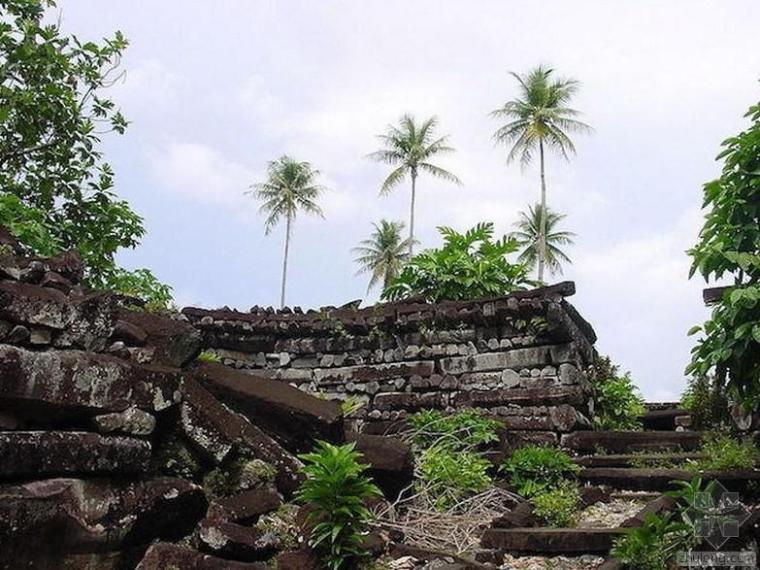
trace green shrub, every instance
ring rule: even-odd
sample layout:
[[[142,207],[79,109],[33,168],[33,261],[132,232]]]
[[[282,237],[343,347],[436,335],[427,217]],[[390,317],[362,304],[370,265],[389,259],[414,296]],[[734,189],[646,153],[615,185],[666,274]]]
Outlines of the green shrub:
[[[362,535],[372,515],[364,504],[369,498],[380,495],[380,491],[363,472],[368,468],[359,462],[361,455],[355,451],[353,443],[341,446],[319,441],[314,452],[300,456],[305,464],[303,472],[307,477],[296,494],[299,500],[310,506],[308,521],[315,524],[310,537],[310,545],[322,554],[326,567],[335,570],[345,567],[364,553],[361,549]]]
[[[407,262],[401,272],[382,293],[382,299],[391,301],[419,295],[432,302],[443,300],[466,300],[503,295],[535,284],[528,276],[529,270],[525,264],[509,262],[506,257],[519,251],[519,242],[507,236],[494,240],[493,223],[481,223],[462,234],[446,227],[438,227],[445,244],[440,248],[423,251]]]
[[[365,402],[360,399],[356,396],[349,396],[344,400],[340,402],[341,412],[344,416],[350,416],[365,406]]]
[[[696,376],[689,379],[687,386],[681,397],[681,406],[690,413],[692,420],[692,428],[701,430],[715,429],[731,425],[729,409],[730,405],[724,390],[717,386],[712,378],[708,376]]]
[[[693,538],[693,532],[688,525],[670,520],[672,515],[668,513],[664,516],[648,513],[642,526],[635,528],[627,529],[624,535],[616,540],[611,552],[612,556],[625,564],[629,570],[664,570],[677,552],[686,549],[691,545]]]
[[[203,351],[197,356],[196,360],[200,362],[209,362],[218,363],[222,362],[221,357],[214,353],[209,351]]]
[[[723,433],[714,433],[706,436],[702,449],[703,457],[697,460],[687,463],[687,468],[698,471],[715,471],[741,469],[753,469],[760,459],[760,450],[750,441],[741,441]]]
[[[566,478],[574,476],[580,469],[568,454],[555,448],[535,445],[528,445],[515,450],[512,454],[504,463],[502,470],[510,474],[512,484],[516,488],[518,493],[524,496],[533,496],[542,491],[553,489],[560,485]]]
[[[591,380],[596,389],[595,410],[595,424],[598,429],[607,430],[618,430],[622,431],[642,429],[639,418],[646,410],[643,399],[628,374],[620,374],[617,366],[612,364],[609,357],[597,357],[591,372]]]
[[[497,430],[503,425],[499,422],[484,416],[479,412],[474,410],[468,410],[448,415],[436,410],[423,410],[409,417],[408,421],[412,429],[413,442],[417,447],[424,449],[434,446],[441,446],[456,450],[468,450],[491,442],[498,441]]]
[[[446,509],[454,507],[458,502],[469,495],[483,491],[491,485],[492,480],[488,473],[491,463],[486,459],[475,453],[467,451],[457,451],[441,446],[433,446],[422,453],[419,463],[419,467],[426,494],[431,498],[437,509]]]
[[[555,527],[572,527],[576,525],[580,512],[581,497],[577,484],[567,481],[563,481],[553,488],[540,491],[533,496],[530,500],[534,507],[534,513],[550,526]]]

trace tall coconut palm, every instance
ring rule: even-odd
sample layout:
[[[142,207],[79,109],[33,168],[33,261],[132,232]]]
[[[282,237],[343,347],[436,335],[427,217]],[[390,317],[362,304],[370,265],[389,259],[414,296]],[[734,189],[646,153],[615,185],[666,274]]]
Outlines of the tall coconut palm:
[[[320,173],[307,162],[299,162],[285,155],[276,160],[269,162],[266,181],[252,185],[249,193],[262,202],[259,212],[266,213],[265,232],[268,235],[281,219],[285,218],[286,224],[281,286],[280,307],[284,307],[286,286],[289,249],[293,223],[299,210],[323,217],[323,213],[317,201],[324,189],[316,181]]]
[[[555,78],[551,68],[540,66],[523,75],[510,73],[519,82],[520,96],[506,103],[490,115],[508,121],[495,132],[494,137],[497,142],[511,147],[507,159],[510,163],[518,157],[523,166],[530,164],[537,149],[540,163],[541,197],[541,217],[539,229],[538,260],[538,280],[543,281],[545,264],[547,259],[546,230],[546,205],[545,150],[552,150],[567,159],[576,149],[568,133],[591,132],[591,127],[576,119],[579,112],[567,106],[579,87],[579,83],[575,79]]]
[[[535,267],[539,256],[539,245],[541,241],[541,219],[545,219],[546,237],[546,254],[545,261],[546,269],[552,274],[562,274],[562,263],[572,263],[567,254],[562,250],[560,246],[573,245],[575,234],[571,232],[558,229],[558,225],[567,216],[556,212],[547,206],[546,216],[543,216],[541,203],[529,207],[528,212],[520,212],[520,219],[514,224],[517,230],[511,233],[511,237],[515,238],[523,249],[519,257],[520,261],[531,267]]]
[[[438,125],[438,119],[434,116],[418,124],[413,116],[407,114],[401,118],[398,125],[389,125],[386,133],[377,136],[384,144],[385,148],[370,154],[369,157],[377,161],[386,163],[395,167],[383,182],[380,191],[381,195],[386,195],[409,175],[411,179],[411,192],[408,249],[409,256],[413,256],[415,217],[416,181],[419,173],[424,172],[445,180],[460,184],[460,180],[452,173],[429,162],[437,155],[455,151],[448,144],[448,136],[437,137],[435,131]]]
[[[355,261],[360,267],[357,275],[367,273],[371,274],[368,291],[377,284],[381,282],[384,290],[398,276],[405,261],[409,260],[408,249],[409,238],[404,239],[401,235],[406,225],[400,221],[389,221],[384,219],[378,224],[373,224],[374,230],[369,239],[362,240],[358,246],[351,250],[358,255]]]

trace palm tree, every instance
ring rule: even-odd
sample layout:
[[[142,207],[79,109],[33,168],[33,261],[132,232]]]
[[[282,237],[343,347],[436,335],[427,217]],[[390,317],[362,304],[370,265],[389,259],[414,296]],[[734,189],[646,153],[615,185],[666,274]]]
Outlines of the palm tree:
[[[409,238],[404,239],[401,235],[406,225],[400,221],[389,221],[384,219],[378,224],[373,224],[374,230],[369,239],[362,240],[359,245],[351,250],[359,256],[354,261],[361,266],[357,274],[371,273],[371,278],[367,289],[368,291],[380,281],[384,289],[398,276],[405,261],[409,260],[408,247]]]
[[[285,298],[288,257],[292,227],[298,210],[323,217],[323,213],[317,201],[324,188],[316,183],[319,173],[309,162],[299,162],[285,155],[276,160],[269,162],[267,172],[267,181],[253,184],[249,193],[262,202],[260,212],[266,213],[265,232],[267,236],[282,217],[286,219],[285,243],[282,272],[280,307],[284,306]]]
[[[539,253],[541,219],[545,219],[546,229],[546,254],[545,261],[546,267],[551,274],[562,274],[562,263],[572,264],[570,259],[560,246],[573,245],[575,234],[571,232],[559,230],[557,226],[567,215],[558,213],[547,207],[546,216],[543,216],[542,207],[539,203],[533,206],[529,206],[528,212],[520,212],[520,219],[514,224],[517,230],[511,233],[511,237],[515,238],[524,249],[520,255],[519,260],[531,267],[535,267]]]
[[[516,78],[520,87],[520,96],[490,114],[495,117],[508,121],[494,133],[494,137],[497,142],[511,147],[507,159],[509,163],[519,157],[524,168],[532,161],[536,149],[539,153],[541,188],[541,218],[539,228],[538,259],[538,279],[543,282],[544,268],[547,258],[546,232],[547,228],[546,210],[545,149],[553,150],[566,159],[576,150],[568,134],[574,132],[590,132],[592,128],[575,118],[579,112],[566,106],[578,90],[579,82],[573,79],[553,78],[553,69],[539,66],[525,75],[510,72]]]
[[[460,180],[453,174],[429,162],[436,155],[455,151],[447,145],[448,136],[436,138],[435,131],[438,124],[437,118],[433,116],[418,125],[413,116],[406,114],[400,120],[398,126],[389,125],[386,133],[378,136],[386,147],[369,155],[374,160],[395,166],[383,183],[380,190],[381,195],[386,195],[409,175],[411,179],[411,194],[408,249],[409,257],[413,256],[416,188],[416,182],[419,172],[425,172],[439,178],[460,184]]]

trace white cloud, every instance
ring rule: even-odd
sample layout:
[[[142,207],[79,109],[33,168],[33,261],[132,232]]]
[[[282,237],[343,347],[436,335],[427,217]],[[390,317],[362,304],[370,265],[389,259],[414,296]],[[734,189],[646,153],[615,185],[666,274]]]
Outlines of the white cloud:
[[[591,321],[599,336],[599,351],[608,354],[626,370],[631,370],[634,379],[650,399],[673,399],[678,397],[685,383],[683,371],[688,361],[692,341],[685,332],[707,314],[701,307],[702,283],[699,279],[688,280],[690,260],[684,251],[695,242],[701,222],[700,211],[693,209],[686,212],[673,226],[655,234],[625,239],[593,249],[578,251],[571,271],[578,285],[577,304],[586,318]]]
[[[124,70],[123,77],[114,85],[113,92],[114,99],[129,113],[141,114],[146,113],[158,113],[165,112],[167,108],[177,105],[182,88],[179,76],[171,71],[164,63],[156,59],[147,59],[132,64]]]
[[[231,160],[215,149],[204,144],[190,143],[169,143],[163,148],[150,152],[150,161],[156,178],[161,186],[167,190],[184,196],[191,200],[230,207],[240,207],[250,203],[250,199],[244,195],[250,185],[256,178],[254,172],[241,164]]]

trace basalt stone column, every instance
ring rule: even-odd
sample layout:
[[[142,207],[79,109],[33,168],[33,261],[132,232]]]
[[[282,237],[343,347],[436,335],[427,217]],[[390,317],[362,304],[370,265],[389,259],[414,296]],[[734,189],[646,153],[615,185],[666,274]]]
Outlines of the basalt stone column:
[[[478,408],[504,421],[509,432],[539,434],[550,439],[560,433],[588,427],[593,410],[585,371],[593,358],[594,330],[565,299],[576,291],[573,282],[564,283],[492,299],[431,304],[416,302],[388,303],[358,309],[358,301],[341,307],[324,307],[304,312],[298,307],[279,310],[255,307],[246,313],[225,308],[220,310],[187,308],[182,311],[201,333],[204,349],[218,356],[225,365],[259,376],[278,380],[334,400],[349,401],[354,426],[375,433],[421,409],[456,410]]]

